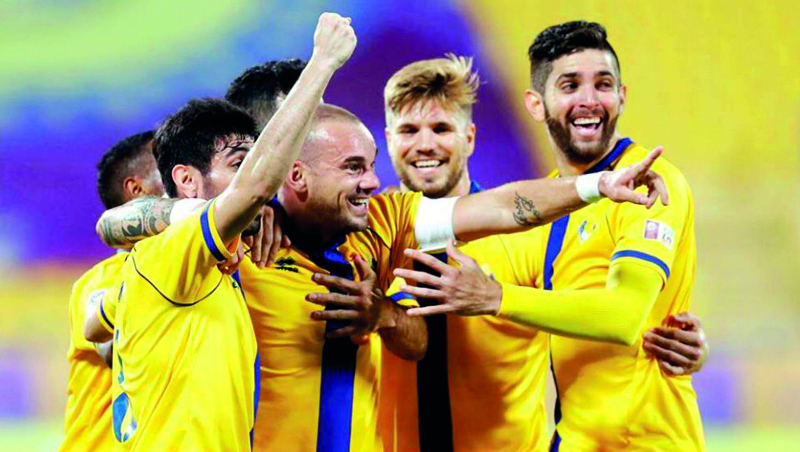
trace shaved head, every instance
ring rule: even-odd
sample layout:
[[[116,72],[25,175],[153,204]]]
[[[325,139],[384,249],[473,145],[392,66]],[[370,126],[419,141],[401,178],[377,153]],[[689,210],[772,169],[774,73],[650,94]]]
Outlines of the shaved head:
[[[329,149],[333,144],[334,139],[331,134],[329,125],[340,124],[353,125],[364,130],[367,134],[372,136],[361,120],[351,112],[343,108],[329,104],[320,104],[316,110],[312,122],[309,133],[302,147],[300,155],[297,159],[305,163],[311,163],[317,159],[323,152]]]

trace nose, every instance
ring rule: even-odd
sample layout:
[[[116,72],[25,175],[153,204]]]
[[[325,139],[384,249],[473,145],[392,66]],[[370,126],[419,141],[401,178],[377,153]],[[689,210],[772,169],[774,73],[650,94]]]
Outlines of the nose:
[[[370,168],[369,170],[365,172],[362,178],[359,183],[359,189],[364,192],[369,193],[376,191],[380,188],[380,181],[374,168]]]
[[[584,83],[581,87],[579,91],[579,101],[581,106],[591,107],[595,106],[599,104],[598,92],[592,84],[588,83]]]
[[[435,148],[435,135],[431,129],[427,127],[423,127],[417,135],[417,145],[416,147],[418,152],[427,153],[433,152]]]

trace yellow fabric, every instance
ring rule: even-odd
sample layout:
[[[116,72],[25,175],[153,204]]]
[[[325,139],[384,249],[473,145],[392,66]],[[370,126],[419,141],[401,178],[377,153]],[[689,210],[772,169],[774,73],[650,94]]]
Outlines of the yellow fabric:
[[[97,264],[79,278],[73,286],[69,301],[70,345],[67,356],[70,366],[64,431],[66,435],[59,451],[107,451],[114,447],[114,440],[111,428],[111,370],[95,350],[95,345],[84,338],[83,329],[87,302],[90,298],[103,299],[112,286],[116,284],[127,253],[118,253]]]
[[[562,417],[556,428],[561,440],[559,451],[612,450],[670,450],[693,451],[705,449],[701,422],[690,377],[668,377],[661,373],[656,361],[644,353],[641,344],[641,335],[644,329],[660,325],[671,314],[689,310],[696,261],[693,204],[688,184],[678,169],[661,157],[652,168],[664,177],[669,191],[670,206],[659,203],[650,210],[629,204],[616,204],[604,200],[573,213],[569,218],[561,250],[554,262],[552,284],[553,290],[600,289],[606,287],[610,270],[624,262],[649,268],[666,282],[651,309],[645,313],[644,325],[635,333],[635,341],[631,347],[551,335],[551,352]],[[544,287],[544,260],[552,225],[532,230],[523,240],[509,236],[509,245],[519,256],[520,262],[531,262],[530,268],[519,267],[518,271],[530,271],[538,287]],[[615,165],[621,168],[644,158],[647,149],[632,144]],[[659,228],[656,234],[646,232],[647,221],[658,222]],[[638,257],[623,257],[610,260],[618,252],[639,253]],[[668,279],[663,268],[651,260],[660,261],[669,271]],[[536,303],[531,303],[531,309],[536,310]]]
[[[113,375],[114,430],[121,450],[142,451],[166,450],[243,451],[250,448],[250,433],[254,424],[255,365],[257,349],[254,334],[241,289],[234,279],[219,272],[213,250],[222,258],[230,256],[215,227],[212,206],[170,226],[163,233],[139,242],[133,249],[123,269],[123,286],[116,313]],[[203,232],[203,221],[208,221],[207,240]],[[130,403],[125,410],[125,399]]]
[[[622,344],[631,344],[636,340],[662,286],[662,278],[650,267],[634,262],[621,262],[613,265],[610,269],[607,280],[607,287],[603,289],[565,290],[551,291],[502,283],[503,297],[499,316],[505,318],[563,336],[604,341]]]
[[[454,452],[474,452],[492,450],[534,451],[545,450],[550,441],[547,435],[547,418],[544,406],[544,394],[548,365],[548,334],[504,319],[489,316],[471,317],[448,316],[447,325],[449,385]],[[385,410],[392,413],[391,424],[381,426],[392,435],[393,451],[419,451],[419,443],[415,363],[404,361],[394,356],[385,356],[383,368],[384,379],[388,380],[380,399]],[[527,264],[518,261],[513,249],[508,246],[506,235],[488,237],[465,244],[460,249],[479,263],[486,273],[501,281],[517,285],[529,285],[534,283],[516,268]],[[392,283],[389,293],[395,295],[403,281],[399,278]]]
[[[310,319],[311,312],[325,308],[305,300],[307,293],[326,292],[326,288],[313,282],[311,278],[315,272],[328,273],[310,260],[304,253],[292,248],[279,251],[275,266],[263,269],[256,268],[248,259],[242,263],[240,270],[261,357],[261,386],[254,444],[256,451],[276,451],[315,450],[319,425],[320,385],[322,372],[321,363],[325,323]],[[402,250],[417,247],[414,231],[414,220],[421,195],[417,193],[376,196],[369,203],[369,230],[348,235],[338,250],[351,263],[356,254],[372,265],[378,275],[378,287],[385,291],[392,278],[392,270],[406,261]],[[353,400],[350,451],[383,451],[383,441],[377,432],[380,371],[382,348],[379,335],[372,334],[367,344],[360,346],[357,353]]]

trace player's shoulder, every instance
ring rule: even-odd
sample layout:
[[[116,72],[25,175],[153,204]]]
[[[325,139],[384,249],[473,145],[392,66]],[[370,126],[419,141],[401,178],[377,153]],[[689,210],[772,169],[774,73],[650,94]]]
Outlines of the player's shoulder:
[[[422,197],[422,193],[418,192],[395,192],[382,194],[371,197],[369,202],[370,212],[371,213],[377,209],[400,208],[403,206],[409,205],[418,200]]]
[[[661,175],[667,184],[668,188],[685,190],[689,193],[689,185],[687,180],[682,171],[675,165],[670,160],[666,152],[655,161],[651,169]],[[651,150],[638,144],[632,144],[630,149],[626,151],[620,160],[617,166],[619,168],[632,165],[644,158]]]
[[[114,275],[118,275],[127,256],[127,252],[119,252],[97,263],[79,277],[73,285],[73,292],[100,284],[105,280]]]

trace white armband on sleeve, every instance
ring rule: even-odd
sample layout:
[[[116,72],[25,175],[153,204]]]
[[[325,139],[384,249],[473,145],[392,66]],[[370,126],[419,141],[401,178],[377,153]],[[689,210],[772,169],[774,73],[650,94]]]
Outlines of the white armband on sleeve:
[[[203,199],[195,198],[187,198],[179,200],[175,203],[170,213],[170,224],[173,224],[189,216],[198,209],[203,207],[208,201]]]
[[[422,251],[429,251],[443,249],[446,247],[448,240],[455,238],[453,228],[453,215],[455,204],[459,197],[453,197],[433,199],[423,196],[420,200],[415,221],[415,235]]]

